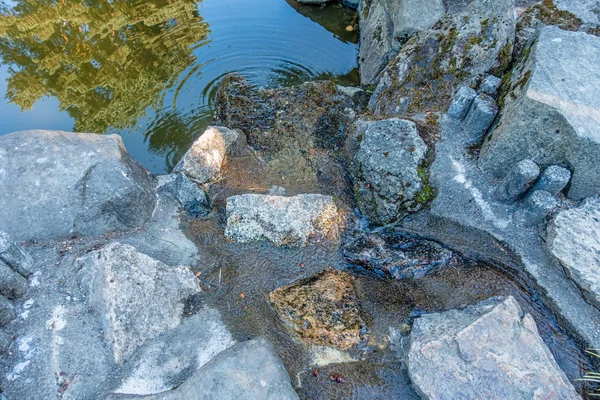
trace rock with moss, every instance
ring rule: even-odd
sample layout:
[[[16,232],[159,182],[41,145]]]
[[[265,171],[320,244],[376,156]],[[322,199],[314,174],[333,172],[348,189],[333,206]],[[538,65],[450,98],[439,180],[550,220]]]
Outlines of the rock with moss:
[[[600,86],[600,72],[596,66],[600,63],[600,38],[580,32],[568,32],[555,27],[544,27],[529,53],[514,70],[510,79],[510,87],[503,100],[504,108],[481,151],[479,166],[501,178],[521,159],[534,159],[543,168],[553,165],[563,165],[573,172],[568,194],[569,198],[578,200],[600,193],[600,167],[597,161],[600,154],[600,101],[596,88]]]
[[[360,30],[360,43],[359,64],[362,84],[371,84],[376,83],[379,74],[397,53],[402,45],[415,33],[428,29],[440,19],[445,12],[445,8],[442,0],[372,0],[362,2],[359,12]]]
[[[337,193],[345,182],[345,174],[338,161],[345,142],[345,129],[353,123],[356,113],[361,111],[364,98],[362,92],[341,87],[330,81],[318,81],[281,89],[269,90],[262,90],[251,87],[244,78],[238,75],[228,75],[223,81],[218,90],[216,104],[217,113],[220,123],[233,129],[240,129],[246,134],[248,143],[259,155],[270,170],[296,185],[304,187],[303,192],[309,187],[312,192],[332,194],[342,198],[349,198],[350,194]]]
[[[398,116],[407,114],[414,115],[430,111],[446,112],[455,88],[462,85],[477,87],[482,79],[489,73],[500,76],[511,62],[516,26],[514,0],[500,0],[491,2],[486,0],[474,0],[461,10],[453,13],[447,13],[430,29],[414,36],[403,46],[397,57],[388,64],[369,104],[370,110],[377,115]]]
[[[270,294],[270,299],[280,318],[300,340],[311,344],[331,346],[342,350],[346,350],[359,343],[366,335],[366,326],[361,313],[360,304],[354,288],[354,278],[346,273],[333,269],[329,269],[311,277],[288,286],[280,288]]]
[[[364,129],[358,150],[353,160],[354,182],[354,188],[361,211],[366,215],[371,222],[377,225],[384,225],[396,221],[411,212],[419,210],[428,200],[429,190],[427,182],[428,174],[426,166],[428,147],[420,136],[415,122],[394,118],[380,121],[361,121],[357,123]]]
[[[408,372],[415,387],[423,399],[509,399],[513,400],[542,398],[555,399],[580,399],[539,334],[534,320],[531,315],[525,314],[515,299],[510,296],[506,298],[492,298],[463,310],[451,310],[446,312],[425,315],[415,320],[410,336],[410,347],[408,353]]]

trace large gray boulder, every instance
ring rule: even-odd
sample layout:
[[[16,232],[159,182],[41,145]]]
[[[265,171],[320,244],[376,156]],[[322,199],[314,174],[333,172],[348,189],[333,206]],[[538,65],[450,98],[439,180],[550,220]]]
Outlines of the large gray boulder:
[[[354,158],[354,186],[360,209],[374,224],[383,225],[390,223],[404,216],[409,212],[416,211],[423,205],[423,193],[425,186],[423,174],[426,170],[424,164],[427,153],[427,146],[419,134],[414,122],[395,118],[378,121],[359,121],[357,125],[360,131],[364,130],[358,151]]]
[[[527,58],[512,72],[510,92],[504,98],[504,109],[491,135],[483,145],[479,162],[481,167],[499,177],[504,176],[516,162],[526,158],[533,159],[544,168],[554,164],[568,167],[573,173],[568,197],[578,200],[600,193],[600,165],[597,161],[600,154],[600,99],[595,88],[600,87],[600,70],[596,67],[600,62],[600,38],[580,32],[568,32],[555,27],[547,27],[542,29]]]
[[[228,197],[226,206],[227,218],[226,236],[238,242],[249,242],[267,240],[279,246],[284,245],[305,245],[323,239],[333,237],[337,232],[339,217],[338,211],[332,197],[318,194],[303,194],[291,197],[252,194]]]
[[[118,393],[143,395],[165,392],[178,386],[217,354],[235,344],[230,333],[221,320],[219,312],[213,309],[203,309],[191,317],[184,319],[180,325],[173,329],[144,344],[131,358],[125,367],[124,380],[121,386],[117,389]]]
[[[553,220],[549,227],[547,244],[550,251],[561,263],[570,277],[581,289],[590,303],[600,309],[600,201],[597,197],[586,200],[581,206],[561,211]]]
[[[424,399],[500,399],[513,400],[546,398],[550,399],[580,399],[538,333],[535,322],[529,314],[524,314],[514,297],[502,298],[493,298],[463,310],[453,310],[442,313],[425,315],[415,320],[410,337],[410,348],[408,354],[408,372],[415,387]]]
[[[360,37],[359,65],[362,84],[376,84],[378,75],[398,52],[403,44],[415,33],[428,29],[439,20],[446,11],[442,0],[373,0],[362,2],[359,11]]]
[[[174,390],[158,394],[145,396],[123,395],[114,394],[106,396],[104,400],[130,399],[163,400],[194,400],[198,399],[215,400],[296,400],[298,397],[291,385],[289,376],[281,360],[270,343],[264,339],[256,339],[235,345],[220,353],[182,384]]]
[[[369,109],[377,115],[398,116],[405,114],[418,114],[435,111],[445,112],[453,96],[454,89],[463,86],[477,87],[489,72],[499,76],[511,61],[516,25],[514,0],[474,0],[467,5],[445,15],[432,28],[415,35],[404,45],[395,59],[390,62],[383,73],[369,104]]]
[[[568,11],[577,17],[584,25],[592,27],[600,25],[600,0],[553,0],[556,7],[562,11]]]
[[[128,230],[148,221],[155,207],[154,183],[151,174],[129,156],[120,137],[116,135],[81,134],[56,131],[31,130],[0,136],[0,227],[19,241],[69,238],[73,235],[101,235],[113,231]]]
[[[148,340],[177,326],[181,321],[185,298],[200,291],[195,275],[186,267],[171,267],[138,251],[134,247],[118,243],[111,243],[79,259],[81,285],[90,306],[99,314],[103,324],[106,338],[111,344],[115,363],[121,363],[132,355],[134,351]]]

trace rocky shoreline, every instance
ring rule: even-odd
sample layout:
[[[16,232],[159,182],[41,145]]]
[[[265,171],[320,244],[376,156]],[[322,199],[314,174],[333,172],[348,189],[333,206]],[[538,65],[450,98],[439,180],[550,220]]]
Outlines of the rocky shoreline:
[[[343,2],[358,9],[361,44],[359,59],[363,88],[347,88],[325,81],[272,90],[253,88],[241,76],[229,75],[221,82],[216,99],[215,125],[202,132],[170,175],[154,176],[128,155],[120,136],[31,130],[0,136],[0,348],[3,370],[0,399],[124,399],[469,398],[584,398],[593,387],[576,380],[599,361],[586,357],[583,350],[600,347],[600,172],[597,168],[600,110],[596,88],[600,88],[600,5],[594,0],[524,2],[363,0]]]

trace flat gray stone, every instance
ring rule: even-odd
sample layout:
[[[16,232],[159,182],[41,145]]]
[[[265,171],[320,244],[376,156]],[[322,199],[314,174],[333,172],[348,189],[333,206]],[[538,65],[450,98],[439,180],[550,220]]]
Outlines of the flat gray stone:
[[[148,221],[152,214],[156,202],[153,179],[150,173],[135,161],[126,151],[121,137],[117,135],[104,135],[35,130],[12,133],[0,136],[0,208],[0,227],[19,241],[69,238],[74,235],[100,235],[115,231],[129,230]]]
[[[297,400],[298,396],[293,389],[287,371],[272,345],[266,339],[256,339],[235,345],[220,353],[182,384],[174,390],[154,395],[142,396],[110,394],[106,396],[104,400],[130,399],[130,398],[150,400],[190,400],[195,399],[218,400]]]
[[[410,336],[410,348],[408,354],[408,372],[415,387],[422,397],[429,400],[444,399],[498,399],[515,400],[540,398],[565,399],[579,399],[579,397],[538,333],[535,322],[529,313],[525,315],[513,297],[489,299],[477,305],[465,309],[425,315],[415,320]]]
[[[590,303],[600,309],[600,199],[594,197],[585,201],[581,206],[561,211],[553,220],[549,227],[547,244],[550,251],[561,263],[572,280],[579,286]]]
[[[236,143],[240,136],[238,132],[224,127],[209,126],[206,130],[192,145],[174,169],[175,172],[182,172],[191,179],[200,184],[205,184],[213,181],[220,175],[222,164],[226,156],[228,147]]]
[[[26,293],[28,286],[28,281],[2,261],[0,259],[0,294],[1,294],[9,298],[17,298],[22,296]]]
[[[385,225],[421,208],[422,204],[419,197],[423,188],[422,178],[420,174],[427,152],[427,146],[419,135],[415,124],[411,121],[395,118],[371,122],[367,121],[367,127],[363,134],[358,151],[353,161],[355,170],[354,185],[361,211],[374,223],[380,225]],[[358,125],[364,124],[359,120]]]
[[[13,240],[12,237],[5,232],[0,231],[0,260],[3,261],[22,276],[27,277],[33,272],[33,258],[25,251],[21,245]]]
[[[515,165],[503,179],[500,184],[496,188],[494,192],[494,198],[499,201],[509,203],[519,200],[537,179],[540,173],[540,169],[537,164],[530,160],[522,160]]]
[[[217,354],[235,344],[230,333],[222,322],[218,311],[211,309],[203,309],[191,317],[184,319],[180,325],[148,342],[134,354],[127,364],[125,378],[122,384],[116,391],[118,393],[143,395],[163,392],[173,389],[181,384],[192,374],[213,358]]]
[[[553,0],[554,3],[559,10],[568,11],[573,14],[585,24],[594,25],[600,25],[600,0]]]
[[[558,166],[550,166],[544,170],[534,185],[532,190],[541,190],[546,191],[553,195],[556,195],[561,192],[568,184],[571,178],[571,173],[568,169]]]
[[[183,309],[183,301],[189,296],[199,291],[197,280],[191,271],[186,267],[170,267],[148,256],[137,251],[134,247],[118,243],[111,243],[79,259],[81,286],[86,295],[88,303],[99,315],[103,323],[106,339],[111,343],[115,362],[121,363],[132,355],[134,351],[148,340],[177,326],[181,321]]]
[[[337,233],[339,218],[337,208],[332,197],[318,194],[303,194],[291,197],[252,194],[228,197],[226,206],[227,218],[226,236],[238,242],[249,242],[267,240],[278,246],[285,245],[306,245],[316,241],[331,237]]]
[[[568,32],[555,27],[544,27],[527,57],[513,72],[510,92],[506,97],[503,111],[490,138],[483,145],[479,161],[479,166],[500,178],[518,161],[526,158],[535,159],[540,166],[561,165],[568,167],[573,173],[568,197],[577,200],[600,193],[600,165],[597,161],[600,154],[600,99],[595,88],[600,87],[600,69],[596,68],[600,61],[600,38],[580,32]]]
[[[462,86],[455,95],[449,108],[447,114],[453,118],[460,120],[464,119],[470,109],[473,102],[477,95],[476,90],[466,86]]]
[[[360,38],[359,65],[362,84],[372,84],[377,83],[378,75],[397,53],[404,42],[415,33],[426,30],[438,21],[446,11],[442,0],[373,0],[362,2],[359,11]]]

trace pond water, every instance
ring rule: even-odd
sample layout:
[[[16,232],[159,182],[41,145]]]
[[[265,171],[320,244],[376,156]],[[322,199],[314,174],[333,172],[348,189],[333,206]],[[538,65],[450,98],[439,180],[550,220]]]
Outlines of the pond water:
[[[240,72],[253,85],[264,87],[281,87],[321,78],[333,79],[348,85],[357,83],[357,33],[346,29],[356,23],[356,12],[336,4],[323,7],[300,5],[294,0],[161,0],[142,1],[78,0],[66,2],[51,0],[0,0],[0,92],[4,95],[0,105],[0,134],[27,129],[53,129],[71,131],[121,134],[129,152],[142,164],[156,174],[168,172],[192,143],[212,121],[212,99],[219,82],[227,73]]]

